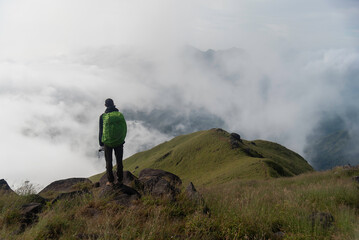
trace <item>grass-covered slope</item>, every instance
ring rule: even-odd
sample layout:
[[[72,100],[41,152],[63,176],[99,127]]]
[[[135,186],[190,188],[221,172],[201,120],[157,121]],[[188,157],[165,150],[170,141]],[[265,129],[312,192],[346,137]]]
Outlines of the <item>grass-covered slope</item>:
[[[40,240],[57,239],[61,240],[78,239],[185,239],[209,239],[213,240],[232,239],[251,239],[266,240],[270,239],[313,240],[357,240],[359,235],[359,183],[353,177],[359,176],[359,167],[348,168],[339,167],[325,172],[312,172],[289,178],[251,179],[238,179],[220,184],[214,184],[197,187],[198,191],[203,195],[206,206],[210,209],[210,214],[203,213],[203,206],[199,205],[180,194],[176,200],[157,198],[144,195],[129,208],[99,197],[96,193],[99,189],[92,189],[93,193],[79,195],[69,199],[64,198],[54,202],[48,202],[39,215],[38,220],[21,231],[23,217],[21,213],[23,204],[33,203],[35,199],[34,195],[20,196],[13,194],[0,195],[0,239],[25,240]]]
[[[221,129],[213,129],[205,131],[201,131],[186,135],[179,136],[167,142],[165,142],[147,151],[141,152],[134,155],[124,161],[124,169],[137,174],[144,168],[157,168],[169,171],[181,177],[185,182],[191,181],[197,184],[204,184],[221,183],[229,181],[233,179],[260,179],[283,176],[293,176],[305,172],[312,171],[312,167],[300,156],[292,151],[278,144],[261,140],[252,141],[252,142],[244,140],[240,141],[236,140],[227,132]],[[92,180],[96,180],[95,176]]]

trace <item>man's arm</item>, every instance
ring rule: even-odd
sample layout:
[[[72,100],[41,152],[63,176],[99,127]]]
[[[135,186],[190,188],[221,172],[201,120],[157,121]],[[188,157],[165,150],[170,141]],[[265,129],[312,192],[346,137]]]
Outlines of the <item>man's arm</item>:
[[[100,146],[104,146],[104,143],[102,141],[103,127],[103,123],[102,114],[99,119],[99,144]]]

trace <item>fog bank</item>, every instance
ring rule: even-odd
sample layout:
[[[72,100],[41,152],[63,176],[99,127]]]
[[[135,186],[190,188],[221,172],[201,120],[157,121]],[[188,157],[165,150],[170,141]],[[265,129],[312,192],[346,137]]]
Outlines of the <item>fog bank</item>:
[[[344,132],[345,146],[350,146],[350,161],[355,162],[358,150],[355,144],[359,128],[356,116],[358,111],[359,41],[358,1],[277,1],[163,1],[118,1],[80,0],[76,1],[14,0],[0,2],[0,105],[3,113],[0,121],[3,155],[1,159],[0,177],[16,185],[26,180],[44,185],[61,178],[81,176],[86,177],[104,170],[104,159],[97,159],[98,139],[98,117],[104,110],[104,100],[110,96],[128,120],[128,135],[125,146],[125,157],[156,145],[177,135],[220,126],[231,132],[237,132],[247,139],[264,139],[277,142],[308,157],[308,161],[318,162],[318,153],[311,146],[334,132]],[[337,125],[337,121],[331,121],[336,116],[343,122],[338,130],[327,126]]]

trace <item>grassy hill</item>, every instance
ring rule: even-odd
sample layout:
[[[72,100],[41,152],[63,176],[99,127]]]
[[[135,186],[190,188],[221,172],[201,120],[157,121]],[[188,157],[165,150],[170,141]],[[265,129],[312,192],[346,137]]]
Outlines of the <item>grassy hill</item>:
[[[89,189],[87,194],[77,195],[73,198],[64,198],[54,202],[47,202],[32,224],[22,228],[24,220],[22,213],[24,204],[31,204],[37,199],[33,195],[0,194],[0,239],[28,240],[63,239],[177,239],[256,239],[260,240],[277,239],[308,240],[342,239],[355,240],[359,235],[359,167],[339,167],[323,172],[315,172],[307,162],[297,154],[278,144],[261,140],[251,141],[235,140],[231,134],[219,129],[213,129],[177,137],[154,148],[137,154],[125,160],[125,168],[136,173],[147,167],[160,168],[176,173],[186,182],[193,181],[203,198],[208,211],[204,211],[203,205],[189,199],[183,191],[175,200],[144,195],[130,206],[124,206],[99,197],[100,188],[93,188],[91,184],[77,187]],[[92,177],[93,182],[99,178],[100,174]]]
[[[311,172],[288,178],[250,179],[237,179],[220,184],[206,185],[198,188],[210,210],[210,214],[203,214],[203,208],[188,200],[182,195],[175,201],[144,196],[132,206],[127,207],[99,198],[94,194],[80,195],[72,199],[63,199],[53,203],[47,203],[36,222],[20,231],[22,219],[21,213],[23,204],[27,204],[34,201],[34,196],[0,195],[0,239],[28,240],[67,239],[207,239],[215,240],[230,239],[250,239],[267,240],[272,239],[315,240],[357,240],[359,235],[359,198],[358,183],[352,178],[359,175],[359,167],[345,168],[340,167],[326,172]]]
[[[179,136],[167,142],[165,142],[147,151],[138,153],[128,158],[124,162],[124,169],[133,172],[136,176],[143,168],[157,168],[169,171],[179,176],[186,182],[190,181],[202,185],[227,182],[234,179],[267,179],[272,177],[291,176],[314,170],[301,156],[290,150],[278,144],[272,142],[260,140],[253,141],[237,140],[227,132],[221,129],[210,129],[212,130],[201,131],[186,135]],[[102,174],[92,177],[93,181],[97,180]]]

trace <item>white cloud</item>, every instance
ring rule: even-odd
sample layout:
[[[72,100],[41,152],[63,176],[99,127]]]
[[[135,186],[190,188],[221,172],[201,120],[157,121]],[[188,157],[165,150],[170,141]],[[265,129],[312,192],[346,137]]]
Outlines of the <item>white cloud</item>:
[[[57,1],[35,0],[0,1],[0,105],[3,113],[0,124],[3,139],[1,143],[7,151],[1,163],[12,162],[4,169],[0,169],[0,176],[11,180],[28,178],[43,184],[53,179],[76,175],[88,175],[102,170],[104,166],[96,161],[98,115],[103,111],[103,100],[111,96],[120,109],[129,108],[146,112],[155,109],[172,109],[185,116],[198,109],[220,116],[231,131],[240,131],[246,138],[262,138],[277,141],[301,153],[307,134],[319,119],[319,111],[339,108],[356,98],[346,92],[356,87],[351,73],[355,72],[358,59],[358,36],[352,33],[359,29],[356,14],[359,7],[351,1],[329,3],[325,1],[238,1],[168,1],[66,0]],[[172,137],[140,122],[129,122],[129,134],[125,148],[126,156]],[[203,50],[208,48],[219,49],[238,47],[243,50],[232,50],[235,54],[219,52],[211,63],[201,62],[182,48],[185,43]],[[50,177],[45,172],[54,165],[58,171]],[[185,125],[177,124],[177,128],[182,130]]]

